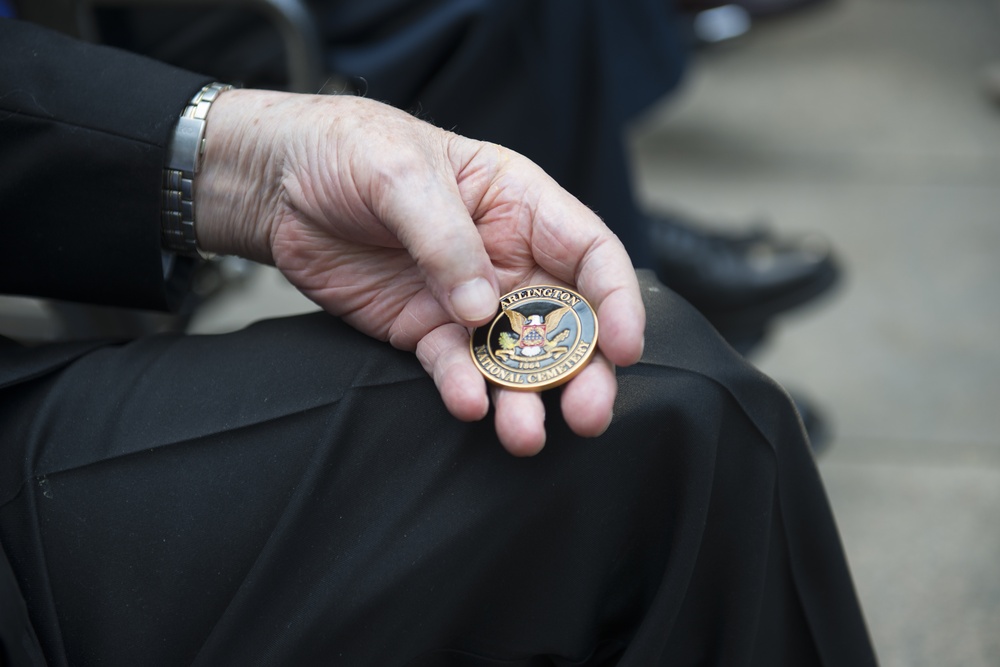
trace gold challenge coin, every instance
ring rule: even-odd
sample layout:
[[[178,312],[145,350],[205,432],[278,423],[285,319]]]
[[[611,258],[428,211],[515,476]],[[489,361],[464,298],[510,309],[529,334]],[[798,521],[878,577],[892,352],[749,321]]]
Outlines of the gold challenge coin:
[[[586,366],[597,347],[598,324],[595,312],[589,303],[578,293],[567,288],[547,285],[537,285],[513,291],[501,297],[499,312],[490,324],[475,329],[470,340],[471,354],[478,369],[491,383],[514,390],[539,391],[560,385],[568,381]]]

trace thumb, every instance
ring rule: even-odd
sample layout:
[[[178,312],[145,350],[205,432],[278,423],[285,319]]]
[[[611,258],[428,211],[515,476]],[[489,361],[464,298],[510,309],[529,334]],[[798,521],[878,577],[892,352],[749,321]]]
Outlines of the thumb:
[[[395,235],[415,261],[431,291],[452,320],[465,326],[482,325],[495,314],[498,306],[499,288],[496,273],[479,232],[460,194],[454,174],[426,168],[410,170],[404,177],[389,180],[388,190],[381,199],[379,216]]]

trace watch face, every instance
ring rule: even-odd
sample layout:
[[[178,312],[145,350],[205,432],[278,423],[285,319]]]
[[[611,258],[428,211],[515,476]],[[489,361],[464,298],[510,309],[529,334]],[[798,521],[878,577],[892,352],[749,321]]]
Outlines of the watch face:
[[[568,288],[548,285],[537,285],[513,291],[500,298],[500,311],[490,324],[479,327],[474,331],[470,341],[472,357],[478,369],[492,384],[516,390],[539,391],[558,386],[568,381],[587,365],[596,349],[598,326],[595,311],[580,294]]]

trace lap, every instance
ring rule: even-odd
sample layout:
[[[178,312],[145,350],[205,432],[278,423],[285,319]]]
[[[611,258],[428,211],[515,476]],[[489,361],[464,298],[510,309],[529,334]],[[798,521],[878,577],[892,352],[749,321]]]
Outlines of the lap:
[[[533,664],[543,654],[573,663],[621,656],[623,664],[654,665],[660,653],[693,662],[751,656],[772,659],[761,638],[778,631],[795,664],[810,664],[829,642],[805,627],[816,614],[807,583],[833,575],[827,589],[847,578],[837,537],[794,414],[779,389],[741,362],[688,307],[663,288],[646,280],[650,324],[645,361],[623,371],[615,421],[604,437],[588,441],[573,436],[549,404],[549,446],[535,459],[513,459],[498,446],[489,421],[466,425],[448,417],[432,384],[411,356],[369,340],[322,314],[263,323],[220,337],[161,337],[97,349],[0,401],[0,427],[24,448],[18,489],[0,488],[0,538],[14,565],[43,645],[74,663],[209,664],[321,664],[339,655],[333,664]],[[848,594],[835,621],[846,624],[863,655],[863,626]],[[819,537],[833,554],[803,566],[796,543]],[[803,506],[816,527],[790,530],[783,493]],[[728,642],[719,641],[717,619],[726,618]]]

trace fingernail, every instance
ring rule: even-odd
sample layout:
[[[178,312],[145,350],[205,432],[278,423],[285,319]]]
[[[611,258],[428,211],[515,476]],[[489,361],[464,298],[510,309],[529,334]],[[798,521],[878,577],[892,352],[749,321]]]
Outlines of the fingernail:
[[[486,279],[480,277],[459,285],[453,290],[450,297],[452,305],[456,313],[466,321],[475,322],[481,321],[490,317],[496,312],[498,296],[491,285]]]

